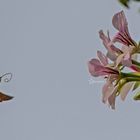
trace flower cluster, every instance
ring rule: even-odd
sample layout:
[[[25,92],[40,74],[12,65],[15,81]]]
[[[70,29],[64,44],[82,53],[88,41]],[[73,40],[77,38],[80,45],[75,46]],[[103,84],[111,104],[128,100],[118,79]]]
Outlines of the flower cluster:
[[[88,62],[88,66],[89,72],[92,76],[97,77],[102,76],[105,78],[106,82],[103,87],[102,90],[102,99],[103,103],[107,103],[112,107],[110,108],[115,109],[115,103],[116,97],[120,95],[121,99],[124,101],[129,91],[133,88],[132,90],[134,90],[138,88],[140,84],[140,64],[137,60],[137,56],[140,52],[140,44],[137,44],[132,38],[129,33],[127,21],[123,11],[122,11],[115,14],[112,19],[112,23],[117,32],[112,39],[110,38],[109,33],[108,31],[106,36],[102,30],[99,31],[100,40],[101,39],[108,53],[104,54],[100,51],[97,51],[98,60],[96,57],[92,59]],[[140,99],[140,93],[136,93],[134,97],[135,101]],[[125,67],[130,68],[131,72],[126,72]],[[117,42],[117,45],[121,45],[121,47],[117,46],[116,45]]]

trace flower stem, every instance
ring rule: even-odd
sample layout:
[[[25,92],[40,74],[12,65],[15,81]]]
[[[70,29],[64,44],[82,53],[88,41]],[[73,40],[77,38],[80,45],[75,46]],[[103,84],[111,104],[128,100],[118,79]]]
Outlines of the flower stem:
[[[132,60],[132,64],[139,66],[140,69],[140,63],[138,61],[134,60]]]
[[[125,73],[122,72],[121,74],[121,78],[129,78],[127,77],[135,78],[139,79],[140,82],[140,73],[138,72]]]

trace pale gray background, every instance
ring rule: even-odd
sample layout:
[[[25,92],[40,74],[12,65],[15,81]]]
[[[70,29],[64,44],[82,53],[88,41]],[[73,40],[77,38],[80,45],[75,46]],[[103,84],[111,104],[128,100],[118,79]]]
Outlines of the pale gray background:
[[[111,24],[111,17],[117,12],[124,9],[129,23],[130,31],[136,40],[140,40],[140,15],[137,11],[138,7],[136,4],[132,4],[129,11],[120,6],[116,0],[32,0],[0,0],[0,73],[12,72],[14,76],[11,82],[7,84],[2,83],[0,86],[1,91],[4,91],[9,94],[15,96],[14,100],[0,104],[0,140],[104,140],[138,140],[139,134],[140,106],[140,102],[133,101],[132,97],[132,93],[130,93],[125,102],[121,102],[120,98],[117,98],[116,110],[114,112],[101,102],[101,88],[103,83],[90,84],[90,76],[87,69],[87,61],[91,58],[96,56],[96,52],[98,49],[105,50],[98,36],[98,32],[101,28],[105,30],[109,29],[113,35],[115,32]]]

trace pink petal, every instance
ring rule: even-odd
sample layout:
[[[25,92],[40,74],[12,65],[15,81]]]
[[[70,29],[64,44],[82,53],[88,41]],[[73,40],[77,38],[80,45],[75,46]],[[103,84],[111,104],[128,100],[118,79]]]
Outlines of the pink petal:
[[[94,58],[92,59],[91,59],[90,63],[94,65],[101,65],[100,61],[98,59]]]
[[[124,101],[128,93],[132,87],[134,83],[135,82],[128,82],[130,83],[126,83],[122,88],[120,94],[121,99]]]
[[[103,103],[106,103],[108,99],[111,95],[114,89],[114,87],[110,82],[109,80],[103,87],[102,90],[102,96],[103,94],[102,99]]]
[[[92,59],[92,60],[88,62],[88,68],[91,75],[96,77],[99,76],[107,75],[112,74],[118,75],[118,71],[108,67],[106,67],[102,65],[101,64],[99,60],[97,59]]]
[[[125,16],[123,11],[122,11],[118,13],[113,16],[112,23],[115,28],[119,31],[112,40],[113,43],[118,42],[128,46],[130,45],[134,45],[135,47],[135,43],[136,44],[134,40],[133,41],[129,33],[128,28],[128,24]]]
[[[112,94],[108,99],[108,102],[112,109],[115,109],[115,104],[116,94],[118,89],[117,85],[114,89],[113,93]]]
[[[101,62],[104,66],[108,64],[108,60],[106,56],[100,51],[97,51],[97,55]]]
[[[116,94],[115,93],[111,95],[108,100],[109,104],[110,105],[112,109],[115,109],[115,104]]]
[[[102,39],[103,43],[107,50],[110,50],[110,46],[109,48],[108,45],[110,41],[110,39],[104,34],[102,30],[100,30],[99,33],[99,37]]]
[[[122,63],[124,66],[131,67],[132,66],[131,55],[133,52],[135,48],[134,46],[128,46],[130,47],[126,46],[123,46],[122,50],[124,55],[124,57],[122,61]],[[136,59],[136,55],[135,57],[133,55],[133,59],[134,58]]]
[[[131,53],[127,52],[124,57],[124,60],[126,60],[130,59],[130,54]]]
[[[104,65],[103,67],[98,59],[92,59],[92,60],[88,62],[88,68],[91,75],[96,77],[99,76],[107,74],[106,73],[101,71],[104,70]]]
[[[110,60],[115,61],[117,58],[116,54],[115,56],[114,53],[108,51],[107,54],[107,56]]]
[[[125,54],[121,54],[121,56],[120,54],[116,60],[115,64],[115,68],[117,68],[120,63],[122,62],[124,55]]]
[[[116,48],[112,43],[111,48],[114,52],[118,54],[122,53],[122,51],[121,50],[117,48]]]
[[[99,35],[102,40],[104,45],[108,52],[107,53],[108,58],[112,60],[112,61],[116,60],[117,54],[120,54],[121,52],[121,50],[117,48],[113,45],[113,41],[112,43],[109,36],[109,32],[108,35],[108,37],[104,34],[102,30],[100,30],[99,33]]]
[[[127,52],[124,56],[123,61],[122,59],[122,64],[125,66],[129,67],[133,65],[132,64],[131,57],[129,52]]]
[[[122,11],[118,13],[113,16],[112,23],[115,28],[120,31],[127,31],[128,34],[128,25],[125,15],[123,11]]]

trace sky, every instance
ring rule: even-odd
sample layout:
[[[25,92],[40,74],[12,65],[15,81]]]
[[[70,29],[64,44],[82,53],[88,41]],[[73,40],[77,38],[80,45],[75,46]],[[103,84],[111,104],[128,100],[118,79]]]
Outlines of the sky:
[[[136,140],[139,138],[139,134],[140,102],[132,100],[133,93],[130,92],[125,101],[123,103],[118,96],[116,103],[116,110],[111,110],[108,106],[103,104],[101,100],[101,95],[103,83],[101,82],[90,84],[91,77],[88,72],[87,63],[91,58],[96,57],[96,51],[99,50],[105,51],[101,41],[98,36],[98,32],[101,28],[105,31],[109,30],[112,36],[115,32],[111,22],[113,15],[123,9],[127,18],[132,37],[137,41],[140,39],[140,32],[139,28],[140,22],[140,15],[138,12],[138,6],[134,3],[130,4],[132,9],[128,10],[121,6],[117,1],[111,0],[106,1],[80,0],[6,0],[0,0],[0,47],[1,51],[0,56],[0,73],[1,75],[7,72],[13,72],[13,79],[8,83],[0,83],[0,90],[10,95],[14,96],[14,99],[0,104],[0,139],[5,140],[90,140],[120,140],[124,139],[131,140]]]

